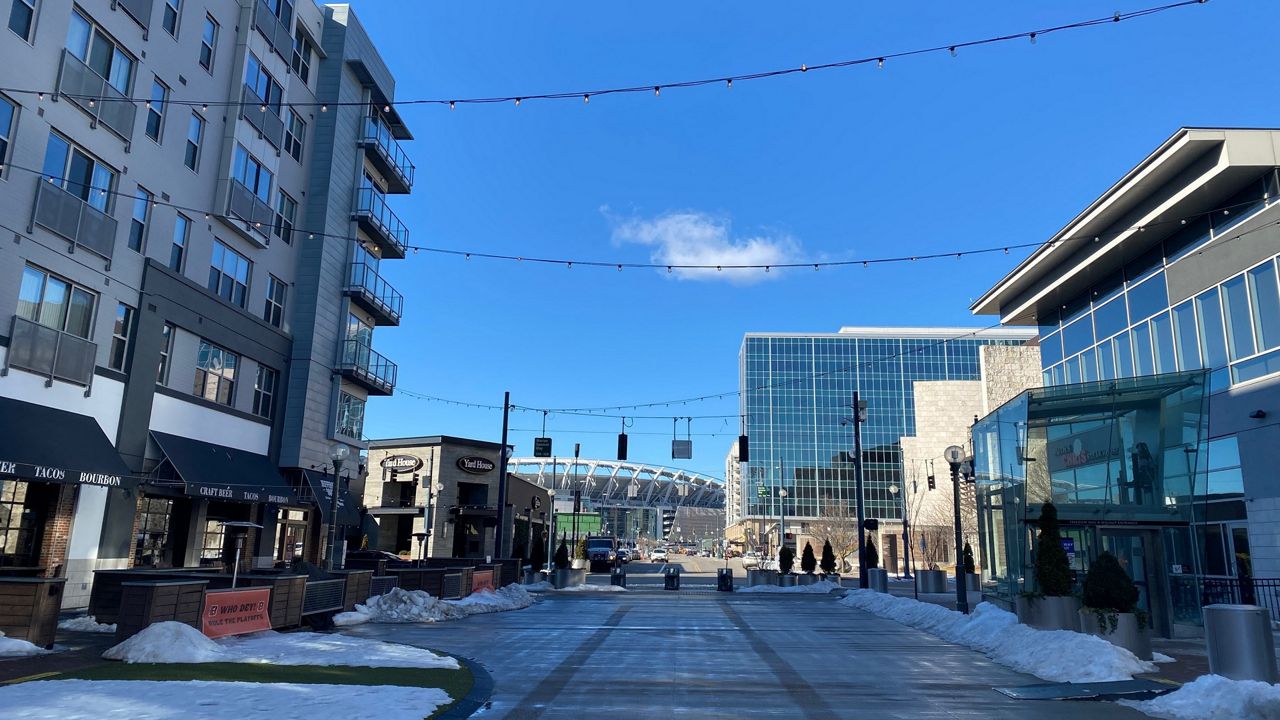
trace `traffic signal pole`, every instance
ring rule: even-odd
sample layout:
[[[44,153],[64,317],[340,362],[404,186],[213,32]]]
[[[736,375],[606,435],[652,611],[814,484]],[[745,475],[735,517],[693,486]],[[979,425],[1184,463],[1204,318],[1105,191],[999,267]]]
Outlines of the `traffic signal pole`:
[[[860,427],[863,420],[859,393],[856,389],[853,394],[854,426],[854,457],[856,508],[856,517],[858,532],[858,548],[859,588],[867,589],[868,585],[865,543],[865,521],[863,476]]]

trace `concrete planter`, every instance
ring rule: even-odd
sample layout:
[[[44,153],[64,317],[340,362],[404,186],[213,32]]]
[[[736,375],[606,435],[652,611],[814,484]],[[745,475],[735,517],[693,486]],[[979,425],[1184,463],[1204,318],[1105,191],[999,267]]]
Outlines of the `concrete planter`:
[[[543,580],[546,576],[541,572],[525,571],[523,575],[523,584],[535,584]]]
[[[818,576],[813,574],[806,573],[797,576],[797,585],[812,585],[818,582]]]
[[[1080,632],[1103,638],[1115,645],[1127,649],[1140,659],[1149,661],[1153,658],[1151,643],[1150,628],[1139,627],[1137,615],[1133,613],[1104,613],[1103,622],[1099,622],[1099,617],[1091,608],[1080,608],[1078,612],[1078,628]],[[1110,630],[1110,617],[1115,617],[1115,631]]]
[[[778,579],[778,585],[781,587],[792,587],[796,585],[796,580],[797,576],[789,573],[785,574],[779,574]]]
[[[839,573],[821,573],[820,576],[821,580],[832,582],[839,585],[841,581],[841,577]]]
[[[1061,596],[1029,597],[1020,595],[1015,600],[1015,611],[1020,622],[1034,628],[1044,630],[1066,630],[1077,631],[1080,627],[1079,613],[1081,606],[1081,600],[1074,596]]]
[[[551,579],[554,587],[558,589],[571,586],[585,584],[586,580],[586,574],[585,569],[580,569],[569,568],[567,569],[556,569],[553,574]]]
[[[588,560],[586,559],[576,558],[571,560],[571,568],[575,570],[583,570],[587,569],[588,565]]]
[[[945,571],[939,570],[918,570],[919,593],[931,593],[935,594],[947,592],[947,576]]]
[[[981,592],[981,575],[976,573],[968,573],[964,574],[966,590],[970,592]]]
[[[870,568],[868,571],[868,588],[887,595],[888,591],[887,583],[888,579],[888,572],[880,568]]]

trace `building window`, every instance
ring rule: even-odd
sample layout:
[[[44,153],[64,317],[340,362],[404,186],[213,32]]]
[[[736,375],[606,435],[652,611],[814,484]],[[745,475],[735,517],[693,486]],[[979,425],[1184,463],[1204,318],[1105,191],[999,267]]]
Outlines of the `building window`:
[[[274,412],[274,403],[277,387],[279,374],[276,370],[260,364],[258,368],[255,383],[252,412],[256,415],[270,419]]]
[[[241,145],[237,144],[233,160],[233,179],[238,181],[265,203],[270,203],[273,174]]]
[[[219,520],[206,520],[202,539],[200,556],[201,560],[223,560],[225,541],[225,526]]]
[[[258,57],[250,52],[247,57],[244,81],[244,85],[248,88],[273,112],[278,116],[280,113],[283,90],[281,86],[263,66]]]
[[[199,54],[199,62],[202,67],[211,73],[214,62],[216,44],[219,31],[219,25],[212,17],[207,15],[202,32],[200,49]]]
[[[143,252],[146,230],[150,216],[150,211],[154,197],[151,193],[139,185],[133,205],[128,242],[129,248],[137,252]]]
[[[40,541],[44,524],[42,514],[37,512],[31,512],[27,505],[28,492],[32,485],[26,482],[9,480],[0,485],[0,563],[6,564],[31,566],[38,562],[40,553]]]
[[[147,136],[156,142],[160,142],[162,130],[164,111],[169,89],[156,77],[153,81],[150,99],[147,104],[146,132]]]
[[[124,371],[127,358],[129,342],[133,332],[134,314],[134,309],[122,303],[118,303],[113,329],[113,334],[109,362],[109,367],[115,370]]]
[[[304,84],[308,84],[314,54],[314,50],[310,41],[300,29],[295,32],[291,64],[293,70]]]
[[[291,244],[292,238],[292,233],[296,219],[297,207],[296,201],[284,192],[280,190],[277,204],[274,233],[287,244]]]
[[[1263,351],[1280,346],[1280,288],[1277,283],[1276,266],[1272,260],[1252,269],[1247,272],[1254,328],[1258,351]]]
[[[31,33],[34,25],[35,5],[36,0],[12,0],[10,14],[8,23],[9,29],[25,41],[31,42]]]
[[[300,115],[291,108],[288,112],[288,119],[284,144],[286,152],[297,161],[301,163],[306,126]]]
[[[128,96],[134,60],[116,42],[99,27],[86,18],[79,10],[72,11],[65,48],[122,94]]]
[[[287,0],[263,0],[264,3],[274,16],[276,16],[284,26],[290,26],[293,18],[292,9],[292,4]]]
[[[116,171],[92,157],[86,152],[58,134],[50,132],[42,171],[46,179],[84,201],[92,207],[109,214],[117,175]]]
[[[220,241],[214,240],[208,283],[208,289],[225,300],[243,308],[246,303],[250,264],[249,260]]]
[[[170,256],[168,265],[171,270],[181,273],[183,269],[183,262],[185,258],[185,251],[188,244],[190,224],[190,220],[179,213],[176,218]]]
[[[138,528],[135,543],[134,566],[156,566],[165,558],[168,542],[169,519],[172,511],[173,499],[142,497],[138,507]]]
[[[277,328],[282,326],[286,295],[286,283],[273,275],[268,275],[267,293],[265,301],[264,318],[268,323]]]
[[[358,440],[362,438],[363,420],[366,401],[344,392],[340,392],[336,432],[343,436]]]
[[[23,273],[17,307],[18,316],[33,322],[86,339],[90,338],[97,296],[94,292],[33,266],[26,266]]]
[[[235,382],[239,356],[207,341],[202,339],[200,343],[195,375],[194,394],[207,400],[229,406],[233,404]]]
[[[1221,285],[1229,353],[1231,360],[1237,360],[1252,355],[1255,351],[1245,275],[1240,275],[1229,280]]]
[[[0,171],[8,159],[8,152],[12,137],[14,118],[16,114],[16,106],[4,97],[0,97]]]
[[[189,123],[188,136],[186,145],[184,162],[187,167],[194,171],[198,170],[198,166],[205,124],[205,120],[198,114],[193,111]]]
[[[166,32],[176,39],[178,32],[178,26],[180,14],[180,8],[181,0],[164,0],[164,7],[162,19],[162,26]]]
[[[169,364],[175,333],[175,327],[167,323],[163,326],[162,333],[162,342],[157,374],[156,382],[163,385],[167,383],[168,379]]]

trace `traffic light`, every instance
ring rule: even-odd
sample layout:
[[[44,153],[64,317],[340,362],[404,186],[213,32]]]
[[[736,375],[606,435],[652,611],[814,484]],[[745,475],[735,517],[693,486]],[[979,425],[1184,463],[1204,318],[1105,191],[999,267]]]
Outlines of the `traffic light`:
[[[879,522],[877,518],[868,518],[864,520],[863,525],[864,529],[868,531],[874,531],[878,530]]]
[[[628,438],[627,433],[621,433],[618,435],[617,450],[617,459],[621,461],[627,460]]]
[[[738,441],[738,458],[739,462],[750,462],[749,445],[749,440],[748,436],[744,434],[739,436]]]
[[[935,476],[931,474],[927,478],[928,486],[928,490],[936,490],[936,481]]]

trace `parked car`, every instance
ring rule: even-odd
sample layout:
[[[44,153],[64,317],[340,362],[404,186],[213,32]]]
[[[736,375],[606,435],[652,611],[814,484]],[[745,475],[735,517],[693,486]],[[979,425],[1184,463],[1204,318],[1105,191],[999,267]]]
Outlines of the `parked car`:
[[[347,552],[345,566],[352,569],[373,568],[378,560],[386,560],[386,568],[395,568],[412,567],[412,562],[393,553],[378,550],[366,549],[355,549]]]
[[[627,548],[619,548],[616,554],[618,561],[624,564],[629,563],[631,559],[631,550]]]
[[[748,551],[742,555],[742,564],[744,569],[760,569],[761,560],[760,555],[754,551]]]
[[[650,555],[650,562],[660,562],[664,563],[668,562],[668,554],[666,549],[662,548],[656,548]]]

